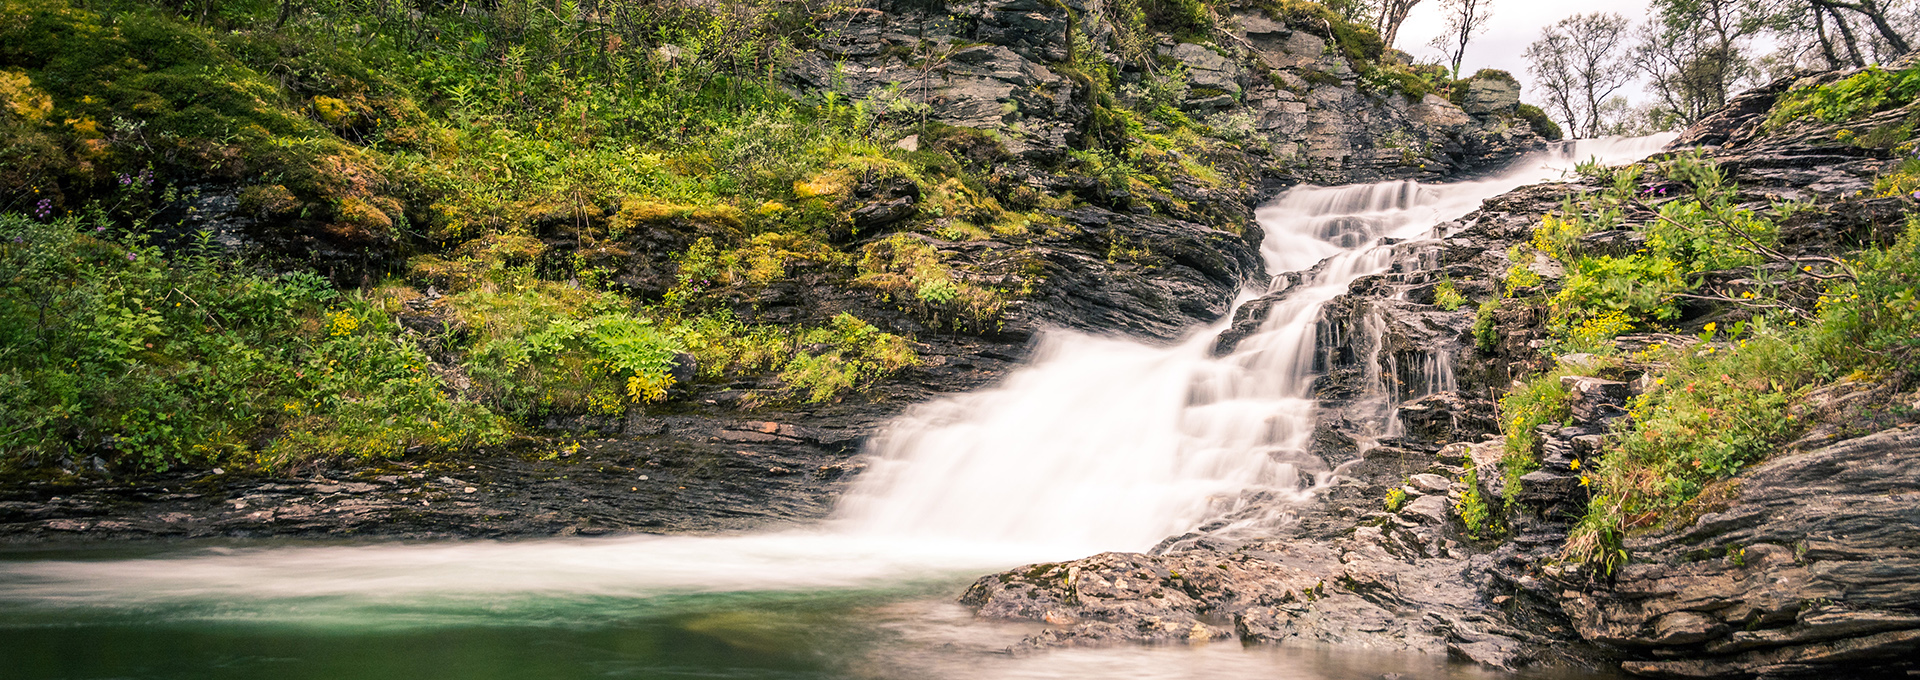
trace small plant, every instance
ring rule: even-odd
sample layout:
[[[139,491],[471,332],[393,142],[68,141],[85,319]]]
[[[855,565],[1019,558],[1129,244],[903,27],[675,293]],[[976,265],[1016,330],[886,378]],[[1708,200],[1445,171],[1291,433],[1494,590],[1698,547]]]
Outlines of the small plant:
[[[1468,299],[1457,290],[1451,278],[1443,278],[1436,288],[1434,294],[1434,304],[1446,311],[1454,311],[1468,303]]]
[[[1483,353],[1490,353],[1496,349],[1499,341],[1497,323],[1497,315],[1502,307],[1502,301],[1498,299],[1483,301],[1476,312],[1473,332],[1476,348]]]
[[[1491,504],[1481,494],[1478,477],[1478,467],[1469,470],[1461,482],[1465,490],[1455,505],[1455,509],[1465,528],[1468,536],[1482,540],[1497,538],[1504,533]]]
[[[1408,500],[1408,495],[1402,488],[1396,487],[1389,490],[1385,497],[1385,507],[1388,512],[1397,513],[1405,505]]]

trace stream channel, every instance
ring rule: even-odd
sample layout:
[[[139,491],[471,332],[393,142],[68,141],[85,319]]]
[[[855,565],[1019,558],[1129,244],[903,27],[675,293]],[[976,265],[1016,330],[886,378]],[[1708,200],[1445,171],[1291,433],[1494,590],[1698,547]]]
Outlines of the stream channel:
[[[1386,243],[1437,238],[1440,226],[1506,190],[1560,177],[1578,158],[1627,163],[1659,150],[1665,138],[1578,141],[1525,158],[1488,180],[1433,185],[1404,182],[1291,189],[1259,211],[1267,269],[1298,288],[1228,357],[1208,352],[1227,319],[1168,346],[1058,331],[1041,337],[1029,365],[994,387],[913,407],[868,446],[874,462],[832,516],[815,527],[746,534],[420,543],[226,542],[25,550],[0,553],[0,680],[68,678],[822,678],[1447,678],[1514,677],[1430,657],[1367,650],[1214,644],[1001,653],[1045,624],[981,621],[954,600],[975,577],[1028,563],[1150,548],[1167,536],[1197,530],[1222,535],[1283,533],[1291,511],[1337,480],[1337,471],[1308,451],[1319,308],[1359,277],[1406,265]],[[1380,388],[1380,436],[1390,436],[1394,401],[1451,388],[1451,366],[1438,354],[1418,390]],[[1589,677],[1555,671],[1533,677]]]

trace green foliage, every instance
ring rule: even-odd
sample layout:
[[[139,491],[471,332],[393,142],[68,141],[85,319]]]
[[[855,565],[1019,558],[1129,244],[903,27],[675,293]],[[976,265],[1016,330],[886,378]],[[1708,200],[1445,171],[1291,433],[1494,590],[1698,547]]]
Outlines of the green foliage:
[[[1566,391],[1561,382],[1562,377],[1582,374],[1581,370],[1562,366],[1517,385],[1499,399],[1499,410],[1505,441],[1502,468],[1509,491],[1518,491],[1518,477],[1538,467],[1540,438],[1536,430],[1539,425],[1565,423],[1570,416]]]
[[[1465,488],[1460,498],[1455,504],[1455,510],[1461,519],[1469,537],[1482,540],[1497,538],[1504,535],[1506,531],[1491,501],[1483,497],[1478,477],[1479,471],[1475,466],[1460,481]]]
[[[957,329],[986,330],[997,326],[1005,304],[1005,297],[1000,291],[969,282],[961,278],[945,263],[943,255],[927,242],[904,234],[897,234],[866,246],[858,263],[857,284],[888,293],[898,303],[936,326],[944,325]]]
[[[1570,264],[1562,289],[1549,300],[1554,308],[1554,328],[1563,333],[1601,317],[1611,317],[1623,314],[1629,319],[1620,330],[1632,328],[1634,320],[1670,320],[1679,314],[1672,294],[1690,289],[1674,262],[1661,257],[1636,254],[1624,257],[1582,257]]]
[[[1538,286],[1543,283],[1542,277],[1532,269],[1533,252],[1523,245],[1516,245],[1508,251],[1507,255],[1511,265],[1503,277],[1503,297],[1512,298],[1522,289]]]
[[[1493,299],[1482,302],[1478,308],[1473,327],[1473,334],[1476,346],[1481,352],[1491,352],[1497,348],[1499,338],[1497,334],[1497,314],[1502,306],[1502,299]]]
[[[804,347],[825,346],[825,350],[797,353],[778,375],[793,391],[811,402],[829,401],[898,371],[920,364],[917,355],[903,338],[878,331],[875,327],[848,314],[843,313],[833,318],[829,326],[803,331],[797,335],[797,344]]]
[[[1631,401],[1628,424],[1597,468],[1580,480],[1595,490],[1584,516],[1571,534],[1564,554],[1609,574],[1632,558],[1624,546],[1628,532],[1706,511],[1729,493],[1726,480],[1762,460],[1809,425],[1799,402],[1808,391],[1836,380],[1870,379],[1878,375],[1911,375],[1920,327],[1920,303],[1913,292],[1920,287],[1920,219],[1910,219],[1905,233],[1889,248],[1870,248],[1834,264],[1831,282],[1811,311],[1784,300],[1766,300],[1750,291],[1737,300],[1753,300],[1767,311],[1723,330],[1707,323],[1695,344],[1656,346],[1633,359],[1653,368],[1652,389]],[[1707,267],[1753,261],[1755,244],[1770,244],[1769,224],[1730,206],[1716,168],[1689,166],[1684,158],[1662,171],[1693,186],[1684,210],[1660,207],[1671,231],[1650,236],[1648,250],[1680,266]],[[1542,378],[1519,392],[1535,403],[1552,390]],[[1510,441],[1523,434],[1516,429],[1539,418],[1529,418],[1507,430]]]
[[[1724,347],[1670,347],[1658,352],[1667,365],[1653,391],[1635,398],[1630,405],[1631,427],[1591,475],[1581,480],[1602,490],[1591,500],[1586,517],[1569,538],[1568,555],[1610,569],[1626,556],[1618,545],[1628,529],[1656,525],[1665,513],[1695,499],[1714,481],[1724,479],[1760,460],[1799,431],[1789,407],[1817,378],[1799,329],[1762,323],[1753,325],[1750,337],[1736,339]]]
[[[1469,302],[1454,286],[1452,278],[1443,278],[1434,291],[1434,304],[1447,311],[1455,311]]]
[[[1853,281],[1838,281],[1817,302],[1818,323],[1811,330],[1811,339],[1826,362],[1835,367],[1862,367],[1879,371],[1911,370],[1916,353],[1920,351],[1920,215],[1910,215],[1904,233],[1889,248],[1871,248],[1857,254],[1851,265],[1858,277]]]
[[[1396,513],[1405,505],[1409,498],[1405,490],[1399,487],[1394,487],[1387,492],[1384,502],[1384,506],[1388,512],[1392,512]]]
[[[260,461],[283,468],[318,456],[396,456],[409,448],[469,446],[497,441],[504,435],[499,420],[477,404],[448,397],[420,349],[400,336],[393,320],[369,296],[341,293],[314,275],[259,275],[210,256],[204,245],[170,257],[140,234],[110,226],[104,219],[41,222],[0,214],[0,263],[8,273],[0,292],[0,448],[5,466],[30,466],[92,455],[133,469],[162,470],[175,465]]]
[[[1585,164],[1580,172],[1611,185],[1599,193],[1568,201],[1558,215],[1548,214],[1534,231],[1530,246],[1561,261],[1567,273],[1561,289],[1550,298],[1550,326],[1561,351],[1610,351],[1610,338],[1629,331],[1678,318],[1677,295],[1694,293],[1702,273],[1760,264],[1760,250],[1771,247],[1778,237],[1774,221],[1738,204],[1737,189],[1726,184],[1722,170],[1695,154],[1681,154],[1657,165],[1660,175],[1682,183],[1686,190],[1676,198],[1665,200],[1668,187],[1641,189],[1643,166],[1635,165],[1614,169]],[[1657,217],[1633,226],[1643,237],[1645,246],[1632,253],[1588,254],[1579,239],[1590,233],[1620,228],[1627,208],[1657,200]]]
[[[1543,110],[1536,106],[1522,103],[1516,108],[1515,116],[1528,124],[1532,131],[1544,139],[1551,141],[1558,141],[1564,138],[1564,132]]]
[[[1779,129],[1796,120],[1809,119],[1830,123],[1844,122],[1889,109],[1908,105],[1920,97],[1920,67],[1891,72],[1874,65],[1846,79],[1824,85],[1795,88],[1781,95],[1776,101],[1764,125],[1767,130]]]
[[[1206,0],[1136,0],[1146,25],[1186,38],[1204,37],[1214,26],[1213,11]]]

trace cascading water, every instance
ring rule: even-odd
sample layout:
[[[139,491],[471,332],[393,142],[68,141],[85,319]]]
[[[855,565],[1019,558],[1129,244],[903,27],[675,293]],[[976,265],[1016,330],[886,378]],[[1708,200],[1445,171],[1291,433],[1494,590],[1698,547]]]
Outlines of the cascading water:
[[[1632,161],[1659,149],[1666,139],[1581,141],[1525,160],[1494,180],[1440,185],[1394,182],[1337,188],[1297,187],[1257,213],[1268,237],[1262,247],[1268,270],[1293,284],[1271,303],[1266,322],[1226,357],[1211,357],[1210,346],[1225,322],[1168,347],[1059,331],[1042,337],[1031,364],[997,387],[916,407],[875,440],[873,465],[828,523],[815,529],[748,535],[241,549],[134,560],[0,562],[0,601],[47,607],[140,608],[172,603],[204,616],[339,622],[469,620],[522,612],[535,618],[558,602],[722,592],[828,589],[944,578],[1106,550],[1137,550],[1222,517],[1260,517],[1260,508],[1304,500],[1333,473],[1307,449],[1316,405],[1311,392],[1321,335],[1320,310],[1358,278],[1387,270],[1399,255],[1381,239],[1429,239],[1436,224],[1465,215],[1487,197],[1559,175],[1573,160]],[[1448,387],[1452,372],[1442,357],[1417,367],[1369,377],[1382,385],[1383,404]]]
[[[1356,279],[1385,271],[1394,263],[1395,249],[1382,242],[1433,238],[1436,225],[1469,214],[1483,200],[1520,186],[1559,177],[1575,161],[1593,157],[1607,163],[1632,162],[1660,149],[1666,137],[1580,141],[1525,159],[1500,176],[1481,181],[1434,185],[1403,181],[1341,187],[1302,187],[1291,190],[1256,214],[1267,234],[1261,250],[1270,273],[1307,271],[1270,311],[1264,324],[1228,357],[1210,357],[1209,349],[1221,327],[1205,329],[1179,344],[1162,348],[1075,333],[1054,333],[1042,339],[1033,364],[999,387],[916,408],[875,442],[878,461],[840,508],[843,531],[1079,546],[1084,550],[1139,550],[1233,510],[1243,499],[1304,500],[1329,472],[1323,462],[1305,451],[1314,426],[1312,387],[1322,304],[1345,292]],[[1450,359],[1429,353],[1404,382],[1390,356],[1367,361],[1369,381],[1379,386],[1384,416],[1395,401],[1452,388]],[[1380,322],[1371,316],[1363,328],[1378,339]]]

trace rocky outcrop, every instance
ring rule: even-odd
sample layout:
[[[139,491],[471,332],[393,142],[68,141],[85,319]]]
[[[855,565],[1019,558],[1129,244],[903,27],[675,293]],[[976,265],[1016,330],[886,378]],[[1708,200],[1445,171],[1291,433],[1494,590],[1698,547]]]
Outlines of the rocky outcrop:
[[[1107,553],[1065,563],[1035,565],[980,578],[960,600],[986,617],[1040,621],[1055,625],[1022,641],[1021,648],[1111,644],[1121,642],[1185,642],[1221,639],[1253,644],[1327,644],[1443,654],[1510,669],[1561,655],[1547,646],[1553,638],[1507,627],[1484,604],[1474,586],[1480,571],[1438,528],[1446,511],[1444,499],[1430,512],[1420,507],[1398,515],[1383,514],[1344,537],[1330,542],[1262,541],[1240,545],[1218,542],[1165,554]]]
[[[947,6],[936,12],[910,2],[882,2],[837,16],[825,26],[831,38],[801,58],[787,80],[799,92],[835,91],[856,99],[902,100],[930,106],[930,117],[949,124],[995,132],[1015,156],[1036,161],[1058,160],[1085,133],[1096,97],[1085,80],[1057,67],[1070,61],[1107,63],[1117,70],[1122,97],[1169,73],[1184,80],[1179,109],[1217,130],[1235,130],[1270,181],[1336,183],[1393,178],[1439,178],[1496,164],[1541,143],[1528,126],[1511,117],[1518,93],[1478,79],[1470,113],[1438,96],[1401,92],[1387,79],[1362,80],[1367,65],[1352,63],[1322,22],[1248,4],[1223,11],[1221,28],[1202,42],[1157,33],[1151,49],[1170,69],[1154,74],[1110,51],[1112,32],[1098,1],[1000,0]]]
[[[1622,569],[1613,585],[1569,596],[1562,604],[1584,638],[1624,649],[1637,658],[1621,666],[1632,673],[1671,678],[1823,676],[1841,670],[1854,675],[1914,670],[1920,640],[1920,508],[1920,427],[1907,426],[1772,460],[1740,476],[1734,497],[1718,510],[1674,531],[1632,539],[1627,547],[1642,558]]]

